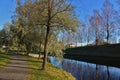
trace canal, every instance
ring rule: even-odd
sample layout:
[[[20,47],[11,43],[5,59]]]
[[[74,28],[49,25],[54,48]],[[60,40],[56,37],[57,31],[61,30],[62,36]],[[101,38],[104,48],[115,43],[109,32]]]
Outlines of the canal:
[[[53,57],[49,57],[51,63],[55,65],[57,67],[61,68],[66,71],[72,74],[76,79],[77,80],[120,80],[120,68],[114,67],[103,65],[96,64],[90,63],[79,61],[67,59],[57,58]]]

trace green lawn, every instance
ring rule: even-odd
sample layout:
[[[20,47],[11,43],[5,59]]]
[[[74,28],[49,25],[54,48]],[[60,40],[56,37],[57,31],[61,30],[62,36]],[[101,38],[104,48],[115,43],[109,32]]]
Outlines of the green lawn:
[[[2,69],[9,63],[11,59],[10,55],[8,55],[4,53],[0,53],[0,69]]]
[[[42,65],[42,61],[38,61],[36,58],[28,57],[30,67],[32,68],[31,73],[33,73],[29,76],[30,78],[30,80],[75,80],[75,78],[71,76],[72,75],[66,72],[61,69],[57,68],[51,64],[50,63],[46,64],[48,65],[46,70],[44,71],[45,70],[41,70]]]

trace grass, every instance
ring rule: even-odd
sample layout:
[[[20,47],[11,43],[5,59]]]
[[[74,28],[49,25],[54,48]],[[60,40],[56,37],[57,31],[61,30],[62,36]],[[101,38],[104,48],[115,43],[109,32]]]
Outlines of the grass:
[[[31,57],[27,57],[27,58],[29,61],[29,65],[32,69],[31,68],[31,73],[29,77],[30,77],[30,80],[75,80],[75,78],[70,74],[65,71],[61,70],[63,69],[58,68],[53,65],[49,63],[47,63],[47,69],[45,70],[41,70],[42,66],[42,61],[39,61],[35,58]]]
[[[0,53],[0,70],[4,68],[6,66],[8,66],[6,65],[10,62],[11,58],[10,55],[4,53]]]

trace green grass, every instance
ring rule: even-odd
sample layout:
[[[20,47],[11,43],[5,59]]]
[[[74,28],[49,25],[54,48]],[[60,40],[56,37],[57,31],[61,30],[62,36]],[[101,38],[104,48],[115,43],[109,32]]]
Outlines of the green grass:
[[[11,58],[10,55],[8,55],[4,53],[0,53],[0,70],[4,68],[6,66],[8,66],[6,65],[10,62]]]
[[[32,68],[31,73],[29,77],[30,79],[28,80],[75,80],[75,78],[70,74],[66,72],[59,68],[57,68],[51,64],[49,63],[47,63],[47,69],[45,70],[41,70],[42,66],[42,61],[38,61],[37,59],[32,57],[28,57],[29,62],[29,66]]]

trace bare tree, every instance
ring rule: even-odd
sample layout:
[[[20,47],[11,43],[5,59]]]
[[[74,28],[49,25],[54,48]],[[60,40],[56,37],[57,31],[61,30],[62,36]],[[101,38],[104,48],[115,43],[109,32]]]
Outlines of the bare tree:
[[[87,32],[86,30],[87,36],[87,45],[89,45],[91,40],[93,40],[94,35],[93,31],[94,33],[93,25],[92,27],[91,20],[91,16],[88,16],[87,19]]]
[[[87,45],[89,45],[90,39],[90,27],[91,29],[90,25],[90,21],[88,17],[88,21],[87,19],[88,23],[86,24],[88,25],[87,34]]]
[[[94,15],[95,16],[91,17],[90,22],[95,31],[95,44],[98,45],[99,39],[99,29],[102,19],[102,18],[98,11],[96,10],[94,10]]]
[[[105,0],[104,4],[103,5],[102,11],[103,15],[102,14],[103,22],[103,26],[105,30],[106,34],[104,35],[106,35],[106,39],[107,43],[109,43],[109,39],[111,36],[111,32],[112,28],[116,27],[115,26],[115,22],[114,24],[115,20],[115,18],[114,17],[116,12],[113,7],[113,5],[109,0]]]

